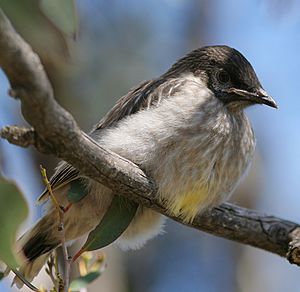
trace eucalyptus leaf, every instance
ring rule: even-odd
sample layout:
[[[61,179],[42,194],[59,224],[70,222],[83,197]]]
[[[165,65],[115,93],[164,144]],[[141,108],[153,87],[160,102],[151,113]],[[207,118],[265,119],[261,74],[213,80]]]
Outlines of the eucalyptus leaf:
[[[75,203],[79,201],[84,197],[87,195],[87,191],[85,185],[81,180],[78,179],[70,182],[70,187],[67,193],[67,197],[69,202],[71,203]]]
[[[123,197],[115,195],[111,204],[108,210],[101,221],[95,229],[90,232],[86,242],[85,243],[80,252],[96,250],[104,247],[115,241],[126,229],[134,217],[138,208],[138,204]]]
[[[16,240],[16,233],[21,223],[25,220],[28,215],[28,207],[25,199],[15,184],[0,177],[0,240],[0,259],[8,265],[9,267],[14,268],[18,266],[18,262],[14,254],[13,250],[13,246]]]
[[[70,287],[69,287],[71,291],[80,291],[80,289],[84,288],[89,284],[98,278],[101,274],[101,272],[99,271],[93,271],[84,276],[81,276],[75,279],[71,282]]]
[[[77,31],[77,17],[75,5],[75,0],[41,0],[40,7],[43,12],[48,19],[61,31],[67,35],[71,36],[75,36]]]
[[[41,0],[28,0],[24,1],[16,0],[0,0],[0,7],[9,18],[15,28],[34,49],[42,59],[45,66],[49,66],[48,62],[59,62],[59,70],[61,70],[61,62],[65,63],[66,58],[69,54],[68,44],[66,40],[66,34],[59,29],[53,20],[49,20],[49,16],[45,13],[41,7]],[[52,66],[50,72],[53,71]]]

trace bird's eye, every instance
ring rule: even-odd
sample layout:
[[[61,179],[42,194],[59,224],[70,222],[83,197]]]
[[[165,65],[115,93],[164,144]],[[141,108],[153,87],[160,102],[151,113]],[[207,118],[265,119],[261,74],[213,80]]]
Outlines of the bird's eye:
[[[222,70],[220,71],[218,71],[217,74],[217,78],[220,83],[225,84],[226,84],[230,82],[230,77],[228,73],[226,71]]]

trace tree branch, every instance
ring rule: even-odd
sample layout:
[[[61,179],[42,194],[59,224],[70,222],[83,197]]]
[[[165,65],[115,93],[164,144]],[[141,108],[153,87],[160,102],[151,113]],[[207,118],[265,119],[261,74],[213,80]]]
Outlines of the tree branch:
[[[102,147],[81,131],[74,119],[68,112],[58,105],[54,98],[52,88],[38,57],[29,46],[15,31],[0,9],[0,65],[6,74],[12,87],[11,93],[21,100],[22,113],[34,130],[29,130],[12,127],[7,127],[1,130],[0,135],[11,143],[25,147],[33,144],[40,152],[51,153],[65,160],[81,171],[85,175],[107,186],[113,190],[141,204],[165,215],[181,223],[206,232],[266,250],[287,258],[291,263],[300,264],[300,226],[295,223],[229,204],[224,204],[210,211],[196,217],[193,223],[188,224],[171,214],[167,213],[166,209],[159,203],[155,196],[157,189],[154,182],[135,164],[120,156]]]

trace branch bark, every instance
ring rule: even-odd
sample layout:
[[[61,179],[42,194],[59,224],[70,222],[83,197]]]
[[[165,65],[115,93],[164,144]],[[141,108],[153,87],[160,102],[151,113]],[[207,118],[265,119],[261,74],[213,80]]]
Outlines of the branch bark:
[[[299,224],[229,204],[224,204],[210,211],[196,217],[192,224],[184,223],[181,219],[167,213],[165,209],[158,201],[155,196],[157,189],[154,182],[136,165],[130,161],[102,147],[81,131],[73,117],[55,101],[53,91],[39,58],[30,47],[15,31],[1,10],[0,11],[0,65],[10,82],[11,88],[10,93],[21,100],[22,113],[34,130],[9,127],[2,129],[0,133],[1,137],[14,144],[25,147],[33,145],[41,152],[54,155],[65,160],[80,170],[85,175],[107,186],[117,192],[141,204],[165,215],[183,224],[215,235],[263,249],[287,258],[291,263],[300,264],[300,228]]]

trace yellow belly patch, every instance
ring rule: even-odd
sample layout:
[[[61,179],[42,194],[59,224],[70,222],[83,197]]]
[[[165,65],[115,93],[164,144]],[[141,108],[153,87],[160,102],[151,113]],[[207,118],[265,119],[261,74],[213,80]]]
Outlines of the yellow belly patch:
[[[183,195],[173,199],[168,205],[168,209],[176,216],[178,216],[182,218],[185,222],[192,222],[195,217],[201,208],[202,204],[207,201],[208,195],[208,190],[205,188],[198,188]]]

